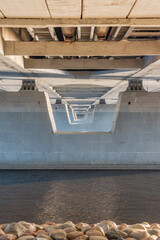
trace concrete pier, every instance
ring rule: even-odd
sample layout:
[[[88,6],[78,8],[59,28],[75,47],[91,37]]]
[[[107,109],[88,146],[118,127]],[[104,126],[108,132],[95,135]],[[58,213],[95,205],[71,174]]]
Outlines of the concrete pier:
[[[30,92],[0,92],[0,169],[106,169],[160,169],[160,109],[159,105],[160,97],[160,93],[147,92],[143,91],[139,92],[133,91],[120,93],[119,100],[115,109],[114,116],[112,120],[112,130],[105,133],[78,133],[58,133],[59,126],[56,124],[57,116],[52,113],[48,97],[45,93],[36,91]],[[97,125],[101,124],[99,116],[99,121],[97,121]],[[106,115],[106,128],[107,130],[107,117]],[[62,121],[68,121],[64,117]],[[103,126],[105,123],[103,117]]]

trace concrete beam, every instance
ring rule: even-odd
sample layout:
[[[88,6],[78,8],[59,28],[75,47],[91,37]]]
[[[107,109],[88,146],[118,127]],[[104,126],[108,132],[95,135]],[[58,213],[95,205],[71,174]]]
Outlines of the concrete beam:
[[[0,27],[0,56],[4,54],[4,40],[2,34],[2,29]]]
[[[62,70],[71,69],[119,69],[131,69],[142,68],[143,64],[143,63],[142,59],[110,59],[112,60],[104,59],[35,59],[29,58],[31,59],[25,59],[24,62],[24,68],[28,69],[64,69]]]
[[[155,69],[159,69],[160,63],[160,56],[159,55],[155,56],[145,56],[144,59],[143,68],[131,77],[136,77],[136,78],[145,76],[146,75],[150,73],[148,72],[151,72]]]
[[[46,55],[51,56],[61,56],[59,55],[66,56],[129,56],[152,55],[160,55],[160,40],[135,41],[128,41],[124,40],[119,42],[115,41],[95,42],[75,42],[71,43],[65,42],[49,42],[45,41],[41,42],[28,42],[6,41],[5,44],[4,51],[5,55],[17,55],[22,56],[26,55],[35,56],[42,56]]]
[[[5,32],[1,27],[0,32],[0,61],[2,61],[7,66],[11,67],[11,68],[16,70],[16,72],[18,68],[18,71],[23,69],[22,68],[24,67],[23,62],[23,56],[7,56],[9,57],[4,56],[5,40],[5,38],[15,40],[13,39],[17,40],[16,35],[15,37],[15,33],[14,35],[11,29],[11,32],[10,29],[5,29]]]
[[[34,18],[28,19],[24,18],[20,19],[12,18],[1,18],[0,21],[0,27],[14,27],[16,28],[21,27],[19,28],[34,27],[40,28],[51,27],[77,27],[106,26],[111,26],[116,27],[120,26],[147,27],[160,27],[160,18],[153,18],[145,19],[147,18],[135,19],[117,18],[113,19],[107,18],[99,18],[101,19],[94,18],[84,19],[70,18],[44,19]]]

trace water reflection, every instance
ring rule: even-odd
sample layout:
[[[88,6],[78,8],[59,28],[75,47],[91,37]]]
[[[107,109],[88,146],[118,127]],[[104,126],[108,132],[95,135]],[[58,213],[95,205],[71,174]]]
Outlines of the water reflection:
[[[1,195],[0,200],[0,204],[1,222],[9,222],[23,220],[40,223],[49,220],[57,222],[63,222],[69,220],[76,222],[83,221],[91,223],[99,221],[103,219],[110,219],[118,222],[125,222],[130,223],[146,221],[153,222],[159,221],[158,211],[160,207],[160,195],[159,191],[160,175],[160,171],[0,171],[0,191]]]

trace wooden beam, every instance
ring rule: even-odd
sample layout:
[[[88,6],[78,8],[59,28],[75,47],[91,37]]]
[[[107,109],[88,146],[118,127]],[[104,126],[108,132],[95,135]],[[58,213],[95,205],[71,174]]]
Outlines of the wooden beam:
[[[24,62],[24,68],[29,69],[64,69],[62,70],[71,69],[119,69],[131,69],[142,68],[143,64],[142,59],[114,59],[110,60],[106,59],[35,59],[29,58],[31,59],[25,59]]]
[[[74,27],[78,26],[82,27],[101,26],[114,26],[112,27],[126,26],[131,27],[129,26],[138,27],[160,27],[160,18],[147,18],[149,19],[143,18],[139,19],[135,18],[136,19],[130,18],[131,19],[121,18],[112,18],[114,19],[106,18],[91,18],[87,19],[67,18],[42,19],[36,18],[27,19],[25,18],[18,19],[20,18],[1,18],[0,21],[0,27],[17,27],[24,28],[31,27],[35,28],[56,27]]]
[[[93,42],[75,42],[71,43],[65,42],[48,42],[44,41],[38,42],[28,42],[6,41],[4,48],[4,55],[16,55],[23,56],[27,55],[32,56],[61,56],[59,55],[66,56],[131,56],[154,55],[160,55],[160,40],[134,41],[129,41],[125,40],[123,41],[115,41]]]

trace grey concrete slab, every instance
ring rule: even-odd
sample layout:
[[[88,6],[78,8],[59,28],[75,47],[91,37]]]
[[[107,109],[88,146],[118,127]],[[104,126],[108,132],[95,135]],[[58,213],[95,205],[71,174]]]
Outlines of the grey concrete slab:
[[[150,169],[160,169],[160,104],[159,106],[160,93],[142,92],[125,92],[120,94],[118,103],[115,111],[119,110],[116,114],[117,119],[114,132],[109,133],[67,134],[53,134],[52,121],[49,115],[46,97],[44,93],[37,92],[36,94],[27,92],[22,93],[0,92],[0,169],[56,169],[60,168],[73,169],[106,169],[110,168],[133,169],[139,168]],[[104,109],[100,105],[99,112],[99,117],[96,118],[97,125],[105,122],[105,116],[100,119],[101,113],[104,114]],[[12,108],[13,101],[15,102],[19,101],[18,108]],[[66,118],[60,121],[65,122]]]

